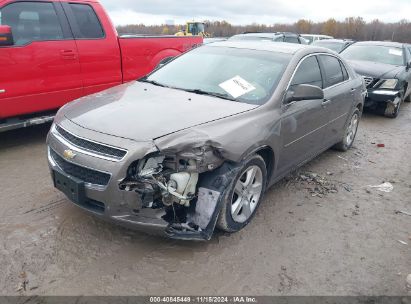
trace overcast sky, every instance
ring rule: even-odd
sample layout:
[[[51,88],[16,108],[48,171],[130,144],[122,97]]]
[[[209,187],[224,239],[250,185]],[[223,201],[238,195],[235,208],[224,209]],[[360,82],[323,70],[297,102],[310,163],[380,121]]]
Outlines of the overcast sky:
[[[403,19],[411,19],[411,0],[253,0],[188,0],[184,1],[178,0],[100,0],[109,13],[116,25],[141,23],[148,24],[163,24],[168,20],[173,20],[177,25],[193,19],[200,20],[226,20],[233,24],[241,24],[262,23],[266,24],[281,23],[291,23],[302,18],[310,19],[314,21],[324,21],[332,17],[338,20],[342,20],[348,16],[362,16],[367,22],[377,18],[386,22],[394,22]]]

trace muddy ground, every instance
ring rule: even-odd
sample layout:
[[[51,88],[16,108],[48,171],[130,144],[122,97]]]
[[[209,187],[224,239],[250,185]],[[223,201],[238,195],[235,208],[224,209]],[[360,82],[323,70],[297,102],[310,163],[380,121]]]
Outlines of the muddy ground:
[[[291,176],[269,190],[255,218],[246,229],[233,235],[218,233],[208,243],[179,242],[130,231],[98,220],[70,203],[52,187],[47,166],[45,138],[49,125],[0,134],[0,295],[184,295],[385,295],[407,295],[406,276],[411,273],[411,216],[395,213],[396,209],[411,212],[411,105],[406,103],[399,118],[395,120],[369,114],[364,115],[354,149],[346,153],[328,151]],[[380,184],[385,181],[393,183],[393,192],[385,193],[366,186]],[[377,148],[378,143],[384,143],[386,148]]]

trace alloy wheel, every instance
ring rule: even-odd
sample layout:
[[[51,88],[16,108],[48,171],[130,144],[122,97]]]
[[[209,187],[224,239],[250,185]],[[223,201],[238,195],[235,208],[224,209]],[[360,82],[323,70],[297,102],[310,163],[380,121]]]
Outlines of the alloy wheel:
[[[231,215],[234,221],[238,223],[243,223],[247,221],[253,214],[257,206],[263,190],[263,173],[259,166],[253,165],[248,168],[237,181],[234,190],[231,203]]]

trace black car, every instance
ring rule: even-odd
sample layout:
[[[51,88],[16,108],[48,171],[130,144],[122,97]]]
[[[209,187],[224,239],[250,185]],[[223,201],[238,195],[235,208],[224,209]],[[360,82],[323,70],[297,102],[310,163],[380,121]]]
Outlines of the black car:
[[[333,50],[334,51],[338,53],[342,52],[342,51],[350,45],[354,43],[354,41],[353,40],[341,39],[325,39],[321,40],[313,41],[312,46],[317,46],[322,47]]]
[[[235,35],[228,39],[231,40],[256,40],[265,41],[284,42],[300,44],[308,44],[308,41],[299,35],[294,33],[286,32],[261,33],[259,32],[246,32],[246,33]]]
[[[351,65],[357,73],[363,76],[368,92],[365,102],[366,107],[379,110],[386,116],[392,118],[397,117],[403,101],[410,101],[411,97],[411,45],[393,42],[356,42],[345,49],[341,54]]]

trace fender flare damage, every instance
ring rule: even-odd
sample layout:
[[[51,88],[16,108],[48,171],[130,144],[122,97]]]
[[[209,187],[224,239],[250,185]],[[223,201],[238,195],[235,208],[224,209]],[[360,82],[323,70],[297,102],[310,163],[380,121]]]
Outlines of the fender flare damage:
[[[127,177],[118,184],[121,191],[135,192],[141,202],[141,208],[146,208],[164,211],[162,218],[167,225],[164,232],[169,238],[185,240],[210,240],[214,231],[219,214],[226,194],[232,181],[241,167],[242,162],[235,162],[223,158],[219,149],[210,145],[196,145],[182,149],[167,149],[162,151],[158,148],[156,152],[147,155],[142,159],[131,164],[128,170]],[[184,152],[176,152],[179,150]]]
[[[210,240],[214,231],[219,214],[223,205],[225,196],[226,196],[232,182],[241,168],[241,164],[237,164],[232,162],[226,162],[216,170],[202,174],[198,186],[198,196],[195,203],[195,209],[190,219],[198,225],[205,227],[200,231],[181,231],[180,227],[170,224],[166,231],[169,237],[176,239],[191,240],[195,239],[200,240]]]

